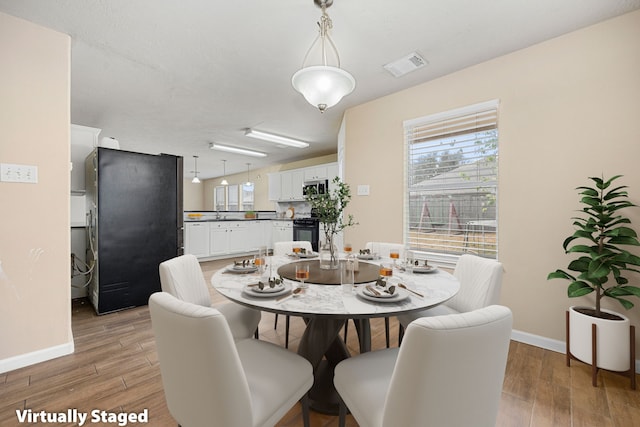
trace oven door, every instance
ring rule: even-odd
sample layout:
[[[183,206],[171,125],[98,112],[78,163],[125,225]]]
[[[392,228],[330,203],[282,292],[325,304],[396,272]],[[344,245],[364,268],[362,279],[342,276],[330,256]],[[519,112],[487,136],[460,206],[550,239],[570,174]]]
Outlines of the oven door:
[[[319,223],[316,221],[304,221],[304,223],[298,223],[294,219],[293,232],[293,241],[308,241],[310,242],[314,252],[318,252],[319,242]]]

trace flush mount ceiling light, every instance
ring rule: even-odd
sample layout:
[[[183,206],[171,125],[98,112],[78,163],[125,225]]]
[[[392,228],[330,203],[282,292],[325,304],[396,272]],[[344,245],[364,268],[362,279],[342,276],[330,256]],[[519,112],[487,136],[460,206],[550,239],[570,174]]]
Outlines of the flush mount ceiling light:
[[[287,137],[281,136],[252,129],[247,129],[245,132],[245,136],[253,138],[276,143],[282,145],[289,146],[297,148],[305,148],[309,146],[309,144],[303,141]]]
[[[304,57],[302,68],[295,73],[292,78],[292,84],[295,89],[302,94],[309,103],[317,108],[322,112],[335,105],[345,96],[351,93],[355,87],[355,79],[351,74],[340,68],[340,61],[337,49],[328,32],[332,27],[332,22],[325,10],[333,4],[333,0],[314,0],[315,4],[322,9],[322,15],[318,23],[319,33]],[[320,52],[320,65],[306,65],[311,53],[319,47]],[[328,65],[328,49],[335,56],[336,66]]]
[[[192,171],[194,173],[194,177],[192,181],[192,183],[198,184],[201,183],[200,179],[198,178],[197,161],[197,160],[199,156],[192,156],[194,157],[195,169],[196,170]]]
[[[224,186],[230,185],[226,179],[226,160],[222,160],[223,164],[223,178],[220,184]]]
[[[244,155],[256,157],[265,157],[268,155],[265,153],[251,150],[247,149],[229,146],[219,144],[215,143],[210,143],[209,145],[210,149],[227,152],[231,153]]]

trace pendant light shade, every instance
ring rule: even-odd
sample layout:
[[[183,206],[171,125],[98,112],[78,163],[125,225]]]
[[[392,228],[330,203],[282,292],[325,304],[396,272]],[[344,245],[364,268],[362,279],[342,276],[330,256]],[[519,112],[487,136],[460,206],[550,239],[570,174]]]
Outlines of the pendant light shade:
[[[305,56],[302,68],[295,73],[292,78],[292,84],[295,89],[302,94],[307,101],[322,112],[338,103],[345,96],[351,93],[355,87],[355,79],[351,74],[340,68],[340,61],[338,52],[328,32],[332,27],[332,22],[325,9],[333,4],[333,0],[313,0],[322,10],[322,16],[318,23],[319,33]],[[309,58],[317,52],[320,58],[316,63],[321,65],[307,65]],[[332,66],[328,62],[328,55],[335,57],[336,65]]]
[[[292,83],[295,89],[302,94],[309,103],[315,106],[322,112],[326,109],[336,105],[346,95],[352,92],[355,87],[355,80],[351,74],[339,68],[330,66],[310,66],[299,70],[292,76]]]
[[[199,156],[193,156],[194,158],[194,178],[192,179],[192,183],[197,184],[201,183],[201,181],[198,177],[197,160]]]
[[[247,186],[251,186],[253,184],[250,180],[250,167],[251,163],[246,163],[247,165],[247,182],[244,184]]]
[[[220,184],[224,186],[230,185],[226,179],[226,160],[222,160],[223,164],[223,178]]]

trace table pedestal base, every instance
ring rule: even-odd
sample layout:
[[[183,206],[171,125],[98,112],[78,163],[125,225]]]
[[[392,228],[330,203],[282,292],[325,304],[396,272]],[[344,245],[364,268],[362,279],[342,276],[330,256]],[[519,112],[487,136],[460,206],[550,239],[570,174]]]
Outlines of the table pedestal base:
[[[334,369],[337,364],[350,356],[349,351],[339,335],[345,323],[345,319],[315,318],[305,320],[307,325],[299,346],[298,353],[310,361],[314,369],[314,384],[309,392],[310,408],[321,413],[333,415],[338,415],[340,398],[333,385]],[[370,351],[370,325],[368,319],[356,319],[355,323],[359,338],[360,352]]]

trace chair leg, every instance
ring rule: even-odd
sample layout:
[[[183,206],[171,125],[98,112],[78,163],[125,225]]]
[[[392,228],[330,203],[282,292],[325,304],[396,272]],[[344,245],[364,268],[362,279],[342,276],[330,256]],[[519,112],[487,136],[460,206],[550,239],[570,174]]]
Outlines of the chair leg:
[[[389,317],[385,317],[384,319],[385,327],[385,331],[386,347],[389,348],[390,346],[389,322]]]
[[[345,427],[346,421],[346,417],[347,409],[346,405],[342,399],[341,397],[339,400],[339,427]]]
[[[303,426],[306,427],[310,427],[310,423],[309,404],[309,400],[308,393],[305,393],[305,394],[300,401],[302,408]]]
[[[399,323],[398,338],[398,346],[400,347],[404,334],[404,328],[401,323],[400,325]]]
[[[259,328],[256,328],[254,335],[255,339],[259,339]]]
[[[344,341],[345,345],[347,343],[348,325],[348,318],[345,322],[344,331]]]
[[[290,321],[290,317],[288,314],[285,319],[285,348],[289,349],[288,348],[289,342],[289,335]]]
[[[278,319],[278,315],[277,313],[275,314],[274,329],[277,329]]]

